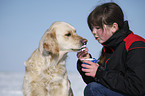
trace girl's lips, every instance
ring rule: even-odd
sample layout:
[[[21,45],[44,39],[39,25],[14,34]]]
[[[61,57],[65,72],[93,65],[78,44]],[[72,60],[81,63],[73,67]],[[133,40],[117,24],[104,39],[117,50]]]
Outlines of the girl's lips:
[[[100,38],[96,37],[94,38],[97,40]]]

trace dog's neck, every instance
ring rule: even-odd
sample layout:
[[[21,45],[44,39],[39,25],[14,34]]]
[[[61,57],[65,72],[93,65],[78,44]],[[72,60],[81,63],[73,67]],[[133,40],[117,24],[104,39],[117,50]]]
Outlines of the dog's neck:
[[[63,63],[64,61],[65,62],[67,56],[67,52],[63,51],[59,51],[58,58],[54,59],[57,61],[56,65],[60,63],[64,64],[66,63]]]
[[[64,51],[60,51],[59,53],[59,57],[58,60],[65,59],[66,59],[67,55],[68,52]]]
[[[49,56],[44,57],[46,58],[46,62],[48,63],[48,66],[58,66],[56,65],[61,64],[65,66],[65,61],[67,57],[67,53],[69,52],[63,51],[59,51],[59,54],[55,55],[52,54],[51,57]],[[52,59],[47,59],[50,58]],[[48,61],[49,60],[51,61]]]

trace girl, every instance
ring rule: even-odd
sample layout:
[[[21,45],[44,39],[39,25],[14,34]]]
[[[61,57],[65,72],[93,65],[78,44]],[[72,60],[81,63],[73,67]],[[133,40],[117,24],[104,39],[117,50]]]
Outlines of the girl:
[[[98,60],[98,63],[94,63],[90,61],[84,60],[82,59],[87,58],[92,58],[91,53],[90,55],[87,48],[85,51],[79,52],[76,54],[79,59],[77,63],[77,68],[82,77],[84,81],[87,85],[84,91],[84,95],[87,96],[144,96],[145,94],[145,39],[139,36],[134,34],[133,32],[129,30],[128,22],[124,20],[124,15],[121,8],[115,3],[111,2],[110,3],[106,3],[96,7],[90,14],[88,17],[88,25],[93,34],[97,41],[103,45],[102,51],[101,55]],[[82,64],[83,63],[81,62],[87,63],[90,65]]]

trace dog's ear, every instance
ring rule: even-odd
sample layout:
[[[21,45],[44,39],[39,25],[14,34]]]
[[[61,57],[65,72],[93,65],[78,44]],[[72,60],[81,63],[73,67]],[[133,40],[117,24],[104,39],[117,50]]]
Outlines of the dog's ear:
[[[53,29],[52,31],[46,34],[43,45],[43,48],[51,54],[56,55],[60,54],[59,53],[59,49],[58,44],[56,37],[55,31]]]

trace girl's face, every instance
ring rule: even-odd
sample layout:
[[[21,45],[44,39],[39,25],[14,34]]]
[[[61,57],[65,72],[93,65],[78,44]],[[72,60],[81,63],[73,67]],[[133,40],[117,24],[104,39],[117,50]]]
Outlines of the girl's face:
[[[108,25],[103,25],[103,29],[98,26],[93,27],[93,28],[92,32],[96,40],[98,40],[98,42],[102,44],[103,43],[109,39],[113,34],[112,30],[111,32],[111,27]]]

